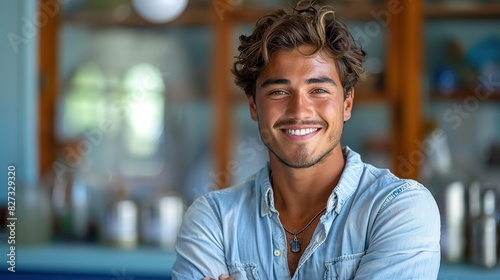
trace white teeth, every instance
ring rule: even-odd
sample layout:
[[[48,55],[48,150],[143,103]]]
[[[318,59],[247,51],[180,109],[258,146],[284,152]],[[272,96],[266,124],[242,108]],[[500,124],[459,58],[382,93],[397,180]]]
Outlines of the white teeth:
[[[318,128],[309,128],[307,129],[287,129],[286,132],[293,135],[297,135],[301,136],[309,134],[318,130]]]

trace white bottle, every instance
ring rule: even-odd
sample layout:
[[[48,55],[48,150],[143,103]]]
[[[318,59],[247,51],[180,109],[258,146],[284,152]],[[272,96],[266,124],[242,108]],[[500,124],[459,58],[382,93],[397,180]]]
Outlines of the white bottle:
[[[481,215],[475,221],[473,225],[473,263],[490,268],[496,265],[497,261],[497,254],[496,250],[497,246],[497,231],[495,215],[496,193],[492,190],[486,190],[483,196],[483,207]]]
[[[443,258],[449,262],[461,262],[464,256],[465,246],[465,191],[463,183],[456,181],[451,183],[446,187],[444,201],[445,206],[444,211],[445,216],[444,223],[442,230],[442,239],[441,241]]]
[[[124,186],[121,186],[116,197],[111,198],[106,208],[103,218],[102,228],[105,242],[119,248],[130,249],[136,248],[138,244],[138,208],[136,203],[131,199],[128,196]]]

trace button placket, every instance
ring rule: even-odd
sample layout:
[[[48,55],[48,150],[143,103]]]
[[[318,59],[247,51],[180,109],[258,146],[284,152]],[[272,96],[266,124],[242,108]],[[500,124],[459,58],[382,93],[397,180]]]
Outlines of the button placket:
[[[275,269],[275,279],[282,279],[290,277],[289,273],[287,260],[286,256],[287,244],[284,230],[282,229],[281,224],[278,217],[278,212],[272,214],[269,219],[272,235],[273,245],[272,251],[274,264]]]

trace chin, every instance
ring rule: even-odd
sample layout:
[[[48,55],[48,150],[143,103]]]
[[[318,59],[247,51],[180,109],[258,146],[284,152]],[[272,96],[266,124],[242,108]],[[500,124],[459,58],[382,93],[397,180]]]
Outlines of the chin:
[[[332,152],[334,149],[334,147],[325,152],[320,156],[313,158],[306,156],[308,155],[291,156],[292,159],[287,159],[277,154],[272,150],[270,149],[271,151],[279,161],[288,167],[298,169],[304,169],[312,167],[317,165],[323,163],[326,159]]]

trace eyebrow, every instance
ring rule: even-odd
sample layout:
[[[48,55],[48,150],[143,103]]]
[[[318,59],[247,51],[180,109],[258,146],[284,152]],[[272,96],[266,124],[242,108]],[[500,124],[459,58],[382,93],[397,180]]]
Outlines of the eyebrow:
[[[320,77],[318,78],[311,78],[306,80],[306,84],[310,85],[311,84],[322,83],[326,83],[331,84],[335,86],[337,86],[337,85],[334,80],[331,79],[326,77]]]
[[[261,85],[262,88],[272,85],[289,85],[291,84],[290,80],[286,79],[279,78],[277,79],[269,79],[263,82]]]
[[[275,79],[269,79],[263,82],[260,87],[263,88],[272,85],[290,85],[291,81],[287,79],[282,78],[279,78]],[[335,86],[337,86],[337,85],[334,80],[331,79],[326,77],[320,77],[316,78],[311,78],[306,80],[305,83],[309,85],[311,84],[326,83],[331,84]]]

